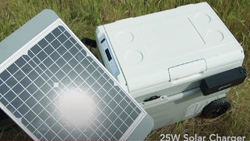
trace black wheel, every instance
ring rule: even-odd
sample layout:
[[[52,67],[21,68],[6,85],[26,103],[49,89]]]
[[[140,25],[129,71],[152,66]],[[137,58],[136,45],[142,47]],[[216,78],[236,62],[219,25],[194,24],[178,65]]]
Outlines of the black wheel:
[[[0,121],[5,119],[9,118],[0,108]]]
[[[202,112],[201,116],[207,118],[215,118],[223,114],[229,109],[231,105],[229,101],[226,97],[218,99],[214,101],[213,101],[204,108]]]
[[[9,129],[14,125],[16,124],[3,112],[0,108],[0,132],[3,132],[1,131]]]

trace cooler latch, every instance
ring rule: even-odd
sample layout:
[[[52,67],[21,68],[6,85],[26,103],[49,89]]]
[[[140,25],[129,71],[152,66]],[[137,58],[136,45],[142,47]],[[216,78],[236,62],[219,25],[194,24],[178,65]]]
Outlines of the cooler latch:
[[[170,78],[172,82],[175,81],[186,80],[188,78],[194,78],[191,76],[200,75],[207,70],[206,65],[206,63],[204,59],[200,59],[195,61],[189,62],[182,64],[169,68],[169,70]]]
[[[144,100],[144,102],[146,102],[154,100],[159,98],[161,97],[156,95],[154,96],[153,96]]]

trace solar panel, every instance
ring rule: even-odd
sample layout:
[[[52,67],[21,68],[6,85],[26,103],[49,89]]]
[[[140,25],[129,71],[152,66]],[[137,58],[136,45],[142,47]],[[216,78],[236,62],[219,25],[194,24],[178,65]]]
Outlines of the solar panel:
[[[35,140],[111,140],[144,139],[153,127],[153,121],[134,99],[127,94],[110,74],[87,49],[62,21],[58,17],[52,10],[44,10],[13,34],[0,43],[0,49],[1,53],[0,62],[0,107],[21,127]]]

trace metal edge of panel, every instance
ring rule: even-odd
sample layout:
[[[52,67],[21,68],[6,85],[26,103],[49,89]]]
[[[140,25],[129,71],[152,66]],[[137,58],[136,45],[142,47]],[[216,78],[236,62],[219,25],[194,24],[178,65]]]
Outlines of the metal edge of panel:
[[[49,9],[45,9],[38,14],[27,22],[22,26],[3,40],[3,41],[0,42],[0,65],[6,60],[10,57],[14,55],[13,54],[20,49],[27,43],[53,23],[55,21],[59,18],[55,12]],[[13,115],[7,110],[3,106],[3,111],[7,113],[12,119],[16,119],[15,121],[32,139],[37,140],[38,140],[27,128],[20,124],[22,120],[20,120]],[[2,104],[0,102],[0,109]]]
[[[150,133],[154,126],[154,122],[151,116],[147,114],[137,127],[130,135],[127,140],[145,140],[145,136],[146,138],[149,133]]]

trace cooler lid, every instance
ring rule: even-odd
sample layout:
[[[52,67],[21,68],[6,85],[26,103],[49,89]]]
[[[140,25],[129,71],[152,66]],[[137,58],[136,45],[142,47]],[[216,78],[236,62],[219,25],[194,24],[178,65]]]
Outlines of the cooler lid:
[[[227,28],[212,9],[207,3],[200,3],[179,7],[174,9],[156,13],[134,18],[131,18],[104,25],[104,28],[119,64],[127,82],[129,91],[132,92],[146,88],[158,85],[202,72],[240,60],[242,60],[244,56],[242,48]]]

